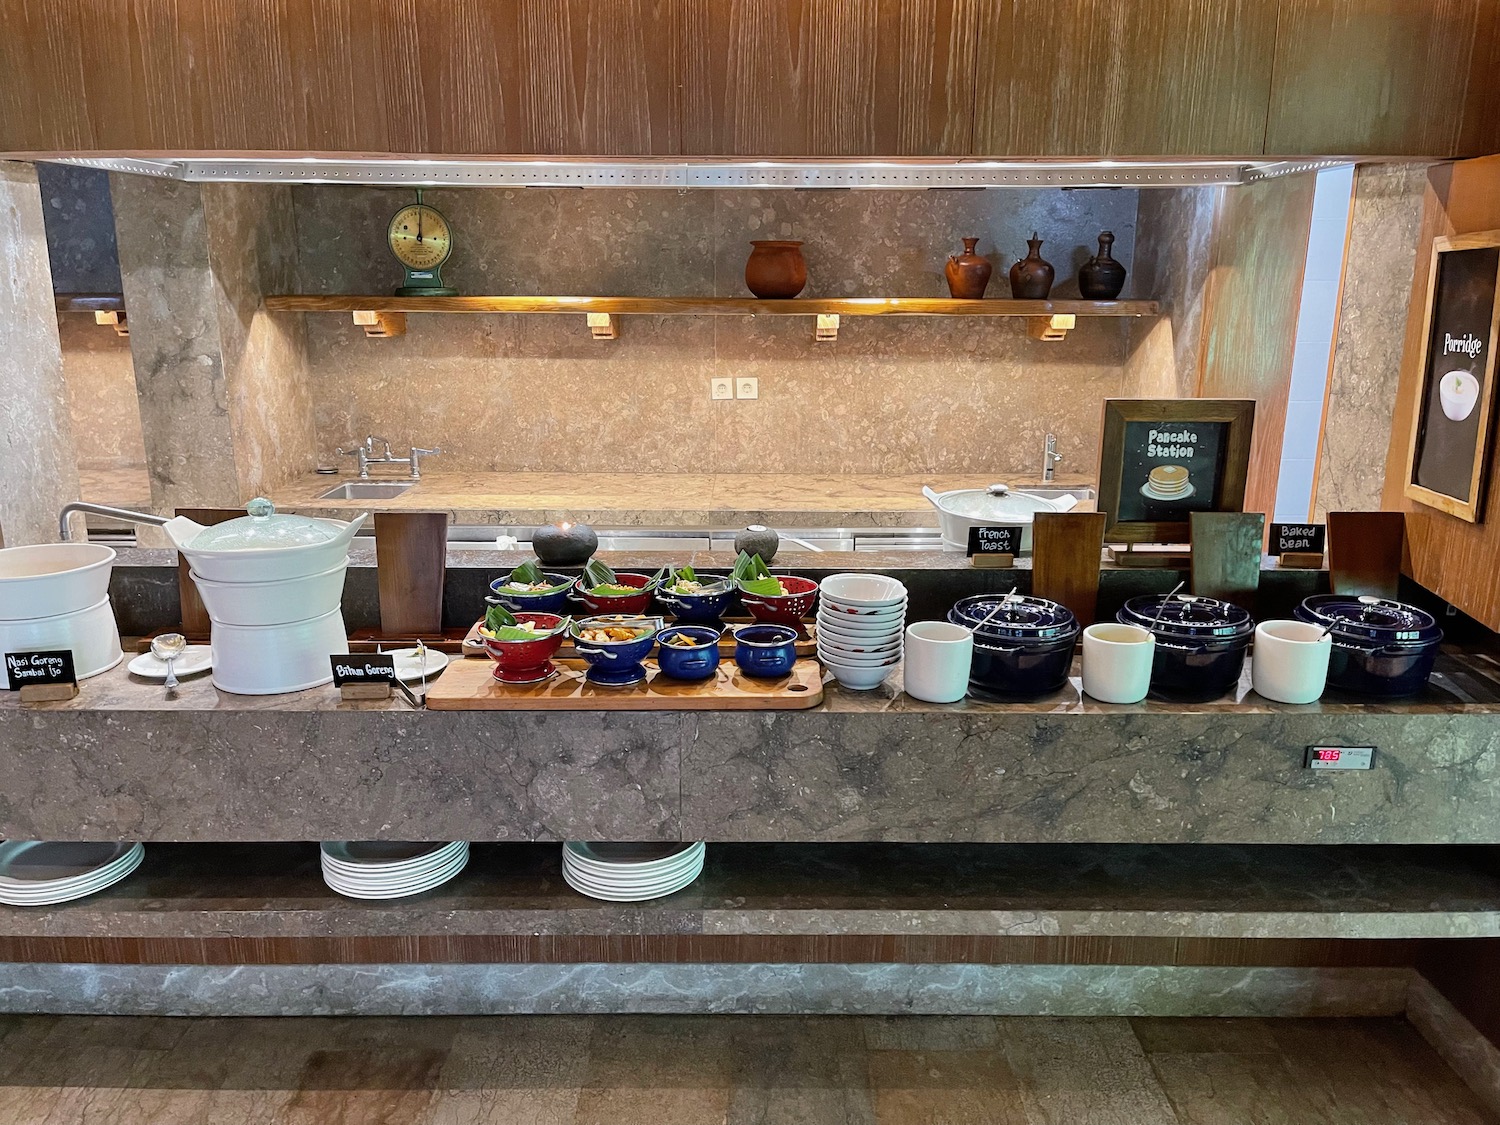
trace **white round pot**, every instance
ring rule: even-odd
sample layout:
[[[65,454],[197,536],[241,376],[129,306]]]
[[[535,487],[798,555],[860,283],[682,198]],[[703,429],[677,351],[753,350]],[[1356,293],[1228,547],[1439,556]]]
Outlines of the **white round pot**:
[[[32,545],[0,549],[0,621],[23,621],[80,612],[95,606],[107,597],[112,565],[117,553],[104,545],[80,542]]]
[[[73,655],[75,673],[80,680],[97,675],[116,666],[123,659],[117,626],[109,599],[105,597],[93,605],[79,611],[23,621],[0,621],[0,653],[68,649]]]
[[[993,485],[988,488],[953,490],[941,494],[924,485],[923,494],[939,513],[942,536],[946,549],[967,550],[969,528],[977,526],[1022,526],[1021,553],[1029,553],[1031,549],[1031,525],[1036,512],[1065,512],[1076,506],[1077,498],[1067,495],[1054,500],[1029,493],[1022,489],[1012,490],[1003,485]]]
[[[247,515],[208,528],[182,516],[169,521],[162,527],[196,575],[209,582],[230,583],[272,582],[320,575],[347,561],[350,542],[368,515],[364,514],[349,522],[276,513],[270,501],[258,497],[247,505]]]
[[[253,626],[287,624],[319,617],[339,608],[347,570],[347,557],[337,565],[319,574],[268,582],[212,582],[194,572],[192,577],[212,621],[217,624]]]
[[[348,651],[348,641],[340,609],[317,618],[285,624],[258,626],[241,626],[215,623],[212,628],[213,683],[220,689],[233,694],[262,695],[296,692],[332,682],[331,656]]]

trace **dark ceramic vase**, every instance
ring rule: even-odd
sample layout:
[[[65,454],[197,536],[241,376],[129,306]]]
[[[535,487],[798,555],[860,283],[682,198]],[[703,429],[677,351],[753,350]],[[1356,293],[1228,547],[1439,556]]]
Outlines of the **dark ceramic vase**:
[[[764,240],[751,242],[753,249],[745,266],[745,283],[752,294],[763,299],[787,299],[796,297],[805,286],[807,279],[807,268],[802,254],[800,241]]]
[[[538,559],[544,566],[577,566],[586,563],[598,549],[598,536],[588,524],[563,524],[539,526],[532,535],[532,548]]]
[[[768,565],[773,562],[779,546],[779,532],[762,525],[751,525],[736,534],[734,545],[737,554],[742,552],[752,555],[757,555]]]
[[[964,249],[961,255],[949,257],[945,265],[945,274],[951,297],[957,299],[982,299],[992,274],[992,265],[988,260],[976,253],[978,238],[964,237],[963,241]]]
[[[1111,257],[1111,248],[1115,238],[1111,231],[1102,231],[1098,238],[1099,250],[1080,270],[1078,276],[1080,295],[1088,300],[1115,300],[1123,289],[1127,272],[1124,266]]]
[[[1054,267],[1040,256],[1040,248],[1043,243],[1034,232],[1032,238],[1027,240],[1029,249],[1028,255],[1014,264],[1009,271],[1012,298],[1027,300],[1044,300],[1049,296],[1055,274]]]

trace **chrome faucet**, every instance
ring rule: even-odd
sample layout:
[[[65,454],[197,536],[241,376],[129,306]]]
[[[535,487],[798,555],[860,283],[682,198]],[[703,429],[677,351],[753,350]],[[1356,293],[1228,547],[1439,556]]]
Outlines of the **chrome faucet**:
[[[394,457],[388,440],[370,434],[362,444],[350,450],[338,448],[337,453],[341,456],[351,456],[357,459],[359,479],[367,480],[370,476],[369,468],[373,464],[397,464],[408,465],[410,469],[409,480],[421,480],[420,459],[425,456],[437,455],[442,452],[440,448],[425,449],[416,447],[410,449],[407,457]],[[383,451],[377,456],[375,451],[377,443]]]
[[[1043,483],[1052,483],[1055,479],[1055,465],[1063,459],[1057,451],[1057,436],[1049,432],[1045,438],[1042,478]]]

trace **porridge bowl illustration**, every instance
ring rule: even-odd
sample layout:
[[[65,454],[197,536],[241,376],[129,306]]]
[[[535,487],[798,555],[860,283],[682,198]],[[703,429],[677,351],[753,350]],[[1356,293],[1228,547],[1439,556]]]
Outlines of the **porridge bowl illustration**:
[[[1479,395],[1479,382],[1471,372],[1459,369],[1451,371],[1441,377],[1439,388],[1440,403],[1444,415],[1451,421],[1463,421],[1471,415],[1477,404]]]

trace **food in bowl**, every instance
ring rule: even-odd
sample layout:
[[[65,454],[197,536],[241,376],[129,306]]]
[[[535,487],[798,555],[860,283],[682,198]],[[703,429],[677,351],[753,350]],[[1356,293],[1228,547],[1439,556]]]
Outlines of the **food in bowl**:
[[[682,648],[694,648],[710,642],[696,638],[689,634],[678,632],[667,637],[660,643]]]
[[[504,606],[490,606],[480,630],[480,638],[486,651],[496,663],[494,678],[502,683],[528,684],[546,680],[557,673],[550,660],[562,643],[565,631],[571,626],[571,619],[548,613],[511,613]]]
[[[616,625],[608,626],[583,628],[578,632],[579,639],[593,643],[601,643],[622,642],[635,640],[646,631],[642,629]]]

